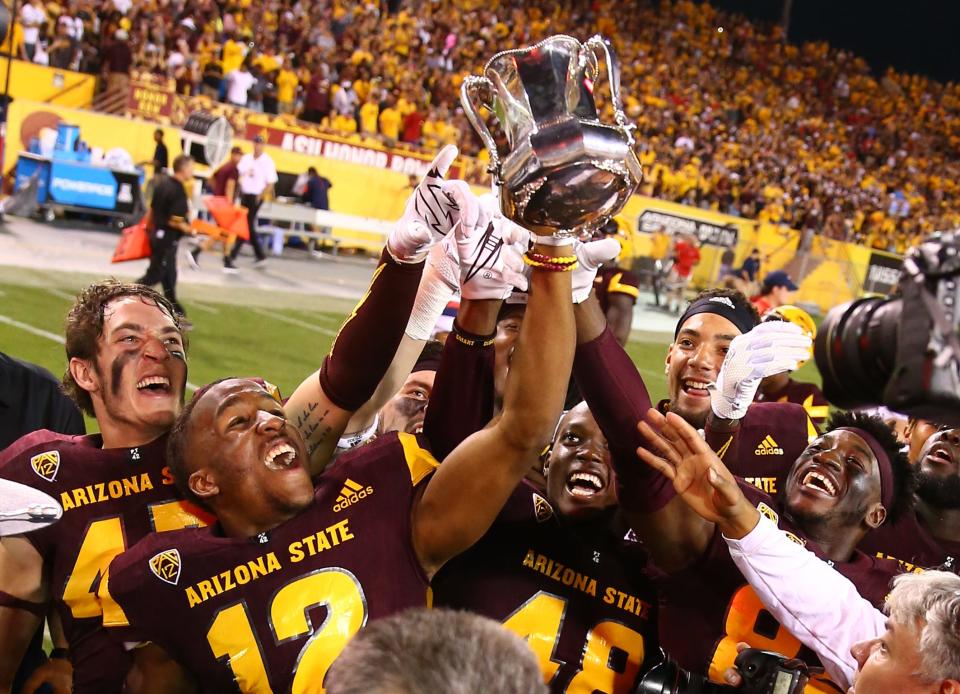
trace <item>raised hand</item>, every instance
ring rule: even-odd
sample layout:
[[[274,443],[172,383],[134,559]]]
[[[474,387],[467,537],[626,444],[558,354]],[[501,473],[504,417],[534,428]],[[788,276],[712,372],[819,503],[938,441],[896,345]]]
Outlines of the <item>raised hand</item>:
[[[597,271],[602,264],[616,258],[619,254],[621,247],[618,241],[612,237],[598,240],[585,242],[576,241],[574,245],[574,252],[578,260],[577,268],[573,271],[572,282],[572,296],[574,305],[581,303],[589,297]]]
[[[724,531],[735,525],[748,525],[747,532],[756,524],[756,511],[744,496],[734,477],[695,429],[678,415],[669,412],[666,416],[651,408],[646,419],[638,424],[639,431],[649,444],[648,448],[638,448],[639,458],[673,482],[677,494],[699,515],[705,519],[719,524]]]
[[[811,340],[796,324],[785,322],[769,322],[760,324],[747,333],[738,336],[732,340],[716,381],[709,386],[712,410],[716,416],[731,420],[744,418],[749,406],[753,401],[762,379],[782,372],[795,370],[799,363],[810,357]]]
[[[428,171],[407,201],[404,213],[388,238],[387,247],[392,257],[399,262],[412,263],[421,262],[432,246],[444,238],[462,218],[471,224],[476,224],[479,211],[467,184],[461,181],[445,181],[444,177],[459,153],[455,145],[447,145],[437,154]]]
[[[459,267],[459,282],[462,298],[470,300],[501,300],[509,296],[514,287],[523,291],[527,290],[528,282],[521,256],[529,242],[529,232],[500,215],[498,203],[493,195],[486,194],[477,199],[479,210],[476,226],[472,230],[463,224],[458,226],[453,237],[443,240],[448,253],[456,257]]]

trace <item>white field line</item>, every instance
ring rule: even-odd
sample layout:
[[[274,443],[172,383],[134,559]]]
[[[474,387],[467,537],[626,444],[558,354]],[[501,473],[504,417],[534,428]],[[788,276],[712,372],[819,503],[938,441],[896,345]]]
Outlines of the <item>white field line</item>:
[[[325,328],[294,318],[281,314],[268,311],[263,309],[255,308],[249,309],[254,313],[261,316],[273,319],[293,325],[322,334],[333,337],[337,334],[336,331]]]

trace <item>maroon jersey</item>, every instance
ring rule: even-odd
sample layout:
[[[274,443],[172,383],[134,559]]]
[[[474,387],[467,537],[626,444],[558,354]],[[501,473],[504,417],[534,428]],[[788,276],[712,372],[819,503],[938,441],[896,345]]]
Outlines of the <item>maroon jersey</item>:
[[[203,514],[178,498],[172,477],[164,462],[166,435],[149,444],[135,448],[102,449],[100,436],[66,436],[43,430],[24,436],[0,454],[0,476],[39,489],[58,500],[64,511],[61,521],[24,536],[42,556],[53,600],[62,621],[74,670],[73,692],[120,692],[129,663],[125,652],[101,628],[101,606],[96,597],[97,583],[115,556],[153,531],[163,531],[201,525]]]
[[[553,692],[602,692],[607,694],[632,692],[639,674],[659,659],[656,629],[656,597],[651,582],[643,575],[644,555],[638,544],[622,539],[625,533],[612,531],[609,525],[601,522],[581,526],[557,517],[548,501],[528,483],[519,485],[487,534],[469,550],[448,562],[432,580],[435,604],[470,610],[497,620],[528,641]]]
[[[818,436],[819,432],[802,406],[789,403],[754,403],[749,408],[738,429],[731,433],[712,430],[708,424],[705,432],[707,441],[725,464],[732,472],[772,496],[778,496],[784,488],[787,475],[793,464],[809,444]]]
[[[114,560],[99,592],[104,605],[104,623],[122,641],[153,641],[194,675],[203,691],[315,691],[344,645],[367,621],[426,604],[428,583],[412,545],[410,512],[417,486],[435,469],[436,461],[411,435],[393,433],[345,454],[318,478],[314,501],[305,511],[271,531],[252,538],[228,538],[219,533],[218,526],[151,535]]]
[[[660,635],[663,648],[684,668],[710,676],[714,681],[721,681],[724,670],[734,664],[737,642],[747,642],[753,647],[775,651],[790,657],[800,656],[812,663],[816,663],[815,656],[767,612],[734,563],[719,530],[715,530],[707,549],[694,563],[680,571],[656,577],[661,598]],[[899,572],[896,562],[873,558],[857,551],[850,562],[832,563],[834,568],[854,583],[861,595],[880,608],[888,591],[890,580]],[[792,539],[823,559],[820,548],[805,538],[803,532],[780,513],[773,498],[740,479],[740,486],[746,496],[762,513],[775,522]],[[838,691],[826,682],[816,687],[827,691]]]
[[[825,426],[829,413],[829,404],[819,387],[815,384],[797,381],[791,378],[783,389],[772,393],[765,393],[759,390],[755,399],[758,402],[794,403],[802,406],[810,418],[817,427]]]
[[[609,296],[613,294],[619,294],[630,297],[631,303],[635,303],[639,295],[639,279],[633,272],[614,266],[609,267],[605,266],[599,269],[594,280],[594,291],[604,313],[609,309]]]
[[[897,560],[904,571],[919,572],[925,569],[940,569],[959,573],[960,557],[960,543],[936,539],[917,513],[911,512],[894,524],[885,524],[868,534],[859,546],[861,550],[873,556]]]

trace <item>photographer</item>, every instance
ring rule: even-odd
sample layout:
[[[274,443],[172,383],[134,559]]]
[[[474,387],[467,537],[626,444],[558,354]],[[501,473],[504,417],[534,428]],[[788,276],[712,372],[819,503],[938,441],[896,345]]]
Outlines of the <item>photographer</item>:
[[[656,444],[664,458],[640,449],[641,458],[675,484],[683,500],[704,519],[716,523],[729,547],[731,556],[769,612],[820,657],[833,681],[859,694],[960,692],[960,635],[956,626],[960,618],[960,576],[938,571],[898,576],[886,603],[887,617],[860,596],[852,582],[782,532],[745,498],[735,479],[692,427],[676,416],[668,415]],[[727,670],[726,680],[739,685],[740,674]]]

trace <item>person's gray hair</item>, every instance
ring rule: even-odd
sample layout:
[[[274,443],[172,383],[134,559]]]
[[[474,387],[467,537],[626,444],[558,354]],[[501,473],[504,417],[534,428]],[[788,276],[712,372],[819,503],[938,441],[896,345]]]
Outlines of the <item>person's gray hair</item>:
[[[917,630],[921,666],[918,674],[926,681],[936,682],[948,679],[960,680],[960,577],[950,572],[933,570],[920,573],[901,574],[894,579],[893,588],[886,601],[886,609],[893,623]]]
[[[386,618],[373,621],[356,635],[330,667],[325,678],[326,694],[472,694],[479,691],[488,694],[546,694],[547,690],[535,655],[524,641],[493,620],[472,613],[441,609],[414,609]]]

